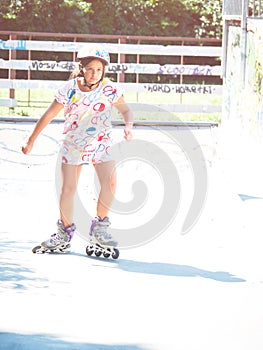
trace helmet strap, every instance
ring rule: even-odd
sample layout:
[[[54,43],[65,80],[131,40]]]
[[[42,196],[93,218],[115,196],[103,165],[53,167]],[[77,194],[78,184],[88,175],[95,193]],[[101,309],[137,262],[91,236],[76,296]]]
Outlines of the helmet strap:
[[[101,80],[98,81],[98,82],[88,85],[86,80],[84,76],[84,87],[88,87],[90,89],[94,86],[99,84]]]

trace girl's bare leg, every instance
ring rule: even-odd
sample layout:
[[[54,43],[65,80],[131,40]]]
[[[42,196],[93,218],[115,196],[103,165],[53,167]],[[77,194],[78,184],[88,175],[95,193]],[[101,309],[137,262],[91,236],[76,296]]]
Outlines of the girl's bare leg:
[[[62,187],[60,197],[60,218],[66,228],[71,225],[73,220],[74,200],[74,196],[76,191],[81,170],[82,166],[80,165],[71,165],[62,163]]]
[[[99,163],[95,165],[95,169],[100,183],[100,191],[97,206],[97,216],[103,219],[107,216],[115,194],[116,188],[116,180],[115,161],[106,161],[108,162]]]

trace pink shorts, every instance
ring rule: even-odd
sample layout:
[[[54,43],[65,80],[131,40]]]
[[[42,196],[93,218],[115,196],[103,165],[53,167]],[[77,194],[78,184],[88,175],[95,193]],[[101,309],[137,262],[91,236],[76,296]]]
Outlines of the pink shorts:
[[[110,150],[113,142],[109,139],[105,140],[98,142],[88,143],[83,148],[83,144],[78,146],[66,140],[63,141],[61,149],[61,157],[62,163],[67,164],[73,165],[88,164],[95,164],[112,160],[111,154]]]

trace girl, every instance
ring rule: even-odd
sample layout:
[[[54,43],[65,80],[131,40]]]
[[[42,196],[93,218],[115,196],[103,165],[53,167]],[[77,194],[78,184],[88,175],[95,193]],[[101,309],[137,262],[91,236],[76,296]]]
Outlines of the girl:
[[[33,147],[35,140],[41,132],[60,111],[64,108],[65,121],[63,134],[65,135],[60,151],[62,167],[62,185],[60,197],[60,218],[57,223],[58,229],[49,239],[41,243],[43,248],[52,250],[67,246],[73,235],[76,228],[73,222],[73,204],[82,165],[86,163],[94,165],[101,186],[97,206],[97,214],[90,227],[90,239],[103,245],[114,246],[118,244],[107,231],[110,222],[107,215],[115,193],[116,184],[115,161],[111,158],[110,149],[113,141],[110,136],[111,128],[111,107],[114,106],[123,116],[125,122],[124,137],[127,141],[132,139],[133,114],[123,99],[121,89],[105,77],[105,68],[110,62],[110,55],[101,46],[91,47],[87,45],[82,47],[78,53],[79,64],[78,69],[72,73],[71,78],[57,93],[54,100],[36,124],[26,143],[22,148],[23,154],[29,154]]]

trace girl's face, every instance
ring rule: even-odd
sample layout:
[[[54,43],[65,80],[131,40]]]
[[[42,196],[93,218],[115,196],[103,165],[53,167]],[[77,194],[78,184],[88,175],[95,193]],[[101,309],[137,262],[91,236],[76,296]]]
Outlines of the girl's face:
[[[102,62],[98,59],[93,59],[93,60],[89,62],[86,66],[83,67],[83,70],[85,77],[86,80],[89,85],[97,82],[101,79],[104,72],[104,67]]]

